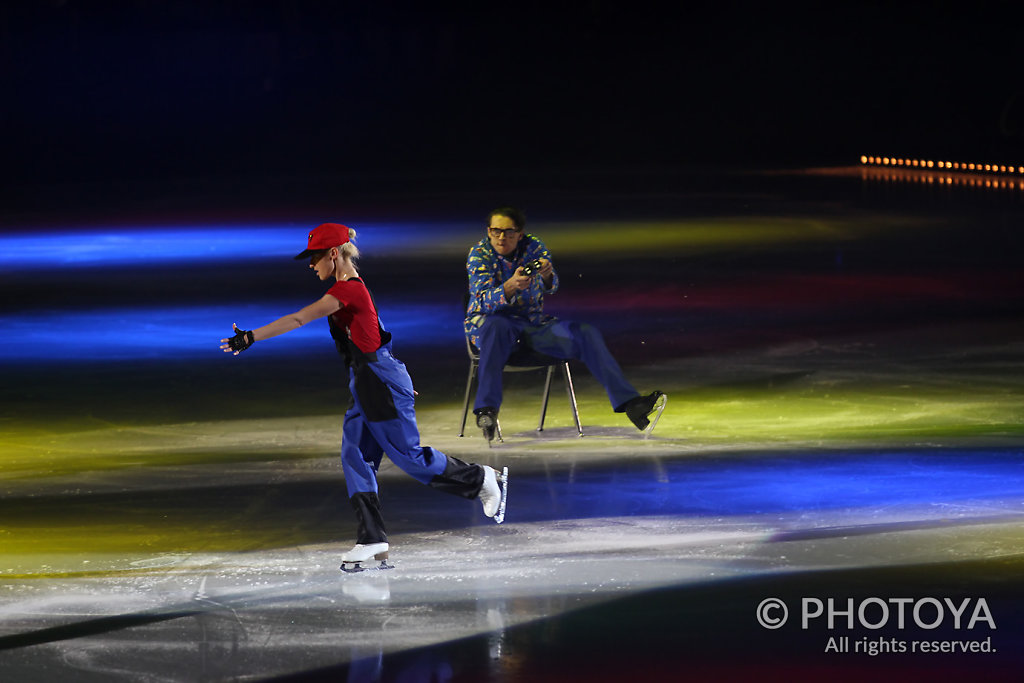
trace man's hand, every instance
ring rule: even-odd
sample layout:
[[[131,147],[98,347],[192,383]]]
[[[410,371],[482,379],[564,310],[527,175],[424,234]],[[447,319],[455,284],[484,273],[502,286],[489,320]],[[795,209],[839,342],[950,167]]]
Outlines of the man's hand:
[[[533,277],[524,273],[521,265],[515,272],[504,284],[505,300],[510,302],[517,292],[522,291],[528,288]]]
[[[553,275],[553,267],[551,261],[547,259],[540,259],[541,267],[537,272],[541,277],[545,285],[545,289],[549,289],[551,287]]]

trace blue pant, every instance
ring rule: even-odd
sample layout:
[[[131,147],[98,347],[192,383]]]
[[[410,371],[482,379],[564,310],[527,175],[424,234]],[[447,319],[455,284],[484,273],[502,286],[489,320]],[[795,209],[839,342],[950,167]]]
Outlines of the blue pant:
[[[538,326],[523,319],[499,314],[489,314],[478,330],[475,343],[480,353],[479,380],[474,409],[489,408],[499,409],[502,401],[502,375],[504,366],[513,352],[523,347],[560,359],[582,361],[606,391],[613,409],[621,412],[625,403],[640,394],[625,378],[620,367],[607,348],[600,332],[590,324],[555,320]]]
[[[377,493],[378,489],[376,476],[383,454],[387,455],[397,466],[421,483],[428,484],[436,477],[444,473],[449,460],[443,452],[419,444],[420,436],[416,422],[412,381],[403,363],[392,356],[389,345],[376,351],[377,361],[367,365],[390,392],[397,414],[397,418],[380,421],[368,420],[355,387],[355,371],[350,369],[350,385],[355,404],[345,413],[341,457],[349,497],[359,493]]]

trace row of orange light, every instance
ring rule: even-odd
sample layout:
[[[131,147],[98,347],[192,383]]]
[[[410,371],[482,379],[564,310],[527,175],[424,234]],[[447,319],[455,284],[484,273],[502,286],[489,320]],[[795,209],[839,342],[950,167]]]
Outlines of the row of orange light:
[[[1017,173],[1024,174],[1024,166],[1020,166],[940,161],[886,157],[860,156],[861,164],[870,165],[929,169],[935,168],[951,170],[985,172],[1010,174]]]
[[[880,168],[878,171],[867,171],[866,178],[890,181],[906,181],[927,184],[935,184],[953,186],[982,187],[994,189],[1024,190],[1024,178],[1020,181],[1012,179],[962,177],[950,175],[916,174],[898,174],[894,175]]]

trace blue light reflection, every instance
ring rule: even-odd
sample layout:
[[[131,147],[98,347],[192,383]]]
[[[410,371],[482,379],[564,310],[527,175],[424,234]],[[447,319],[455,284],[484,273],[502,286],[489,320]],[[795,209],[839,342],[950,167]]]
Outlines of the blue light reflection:
[[[517,484],[517,497],[523,502],[516,511],[516,522],[569,518],[670,515],[674,516],[757,515],[846,508],[877,509],[883,522],[887,506],[938,506],[968,501],[993,501],[992,511],[1019,515],[1024,497],[1024,459],[1020,450],[967,450],[961,451],[859,452],[794,455],[765,453],[751,458],[709,458],[662,461],[654,468],[650,462],[630,462],[616,468],[575,470],[567,481],[521,477]],[[552,485],[559,495],[551,497]]]
[[[169,228],[136,227],[119,229],[65,230],[51,233],[41,230],[31,233],[0,235],[0,271],[27,271],[49,269],[59,266],[75,268],[92,268],[125,265],[200,263],[231,257],[274,260],[291,258],[303,250],[310,225],[237,225],[233,226],[193,226]],[[360,248],[377,255],[435,247],[447,243],[441,237],[467,242],[465,226],[387,223],[351,225],[358,231],[357,243]]]
[[[0,318],[0,363],[65,362],[196,357],[214,357],[221,353],[218,340],[230,335],[232,322],[248,328],[257,327],[298,309],[307,302],[278,301],[236,305],[116,308],[81,311],[47,311],[9,315]],[[461,318],[449,305],[401,305],[384,300],[380,302],[387,315],[381,320],[394,335],[398,345],[444,345],[456,348],[462,343]],[[262,343],[249,353],[282,355],[315,349],[333,349],[326,322],[322,320]]]

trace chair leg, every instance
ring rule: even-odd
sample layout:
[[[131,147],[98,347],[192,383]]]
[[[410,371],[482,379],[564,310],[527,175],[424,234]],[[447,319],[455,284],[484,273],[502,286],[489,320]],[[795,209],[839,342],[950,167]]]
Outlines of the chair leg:
[[[543,395],[542,403],[537,431],[539,432],[543,431],[544,423],[546,414],[546,410],[548,405],[554,367],[553,365],[549,365],[547,368],[545,384]]]
[[[577,403],[568,362],[562,363],[563,372],[565,377],[568,395],[579,437],[584,436],[579,416]]]
[[[458,436],[463,438],[467,419],[469,406],[470,396],[473,380],[476,374],[477,366],[477,361],[471,358],[469,372],[466,385],[464,403],[464,407],[459,435]]]

